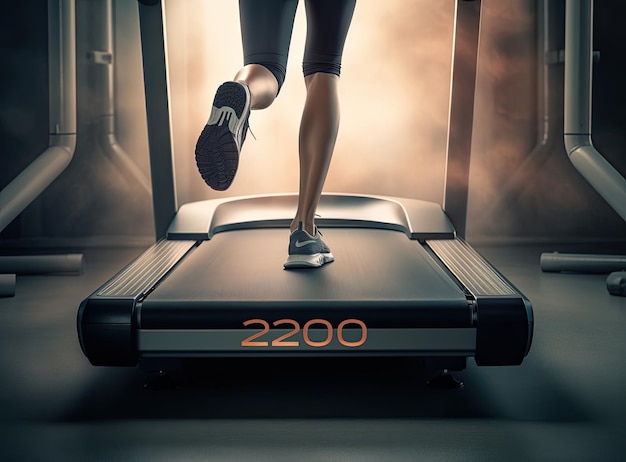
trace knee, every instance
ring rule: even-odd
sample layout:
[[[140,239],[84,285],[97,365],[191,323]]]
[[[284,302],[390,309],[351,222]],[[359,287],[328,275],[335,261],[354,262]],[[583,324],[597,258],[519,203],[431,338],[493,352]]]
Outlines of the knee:
[[[304,79],[307,90],[311,90],[312,88],[316,88],[316,91],[325,91],[323,92],[336,91],[337,89],[337,85],[339,78],[337,74],[326,72],[315,72],[304,76]]]
[[[285,81],[286,77],[286,67],[282,64],[271,62],[260,62],[256,63],[262,66],[268,70],[273,75],[277,82],[277,94],[279,93]]]
[[[335,76],[339,77],[341,72],[341,64],[333,62],[317,62],[305,61],[302,66],[303,72],[304,77],[319,73],[335,75]]]

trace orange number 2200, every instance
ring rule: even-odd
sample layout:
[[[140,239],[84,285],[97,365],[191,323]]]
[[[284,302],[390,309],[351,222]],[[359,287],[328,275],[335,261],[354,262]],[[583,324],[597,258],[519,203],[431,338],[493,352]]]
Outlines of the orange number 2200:
[[[261,327],[260,331],[253,334],[241,341],[241,347],[285,347],[300,347],[300,342],[296,339],[291,338],[295,336],[302,330],[302,336],[304,343],[311,347],[320,348],[327,346],[332,342],[334,333],[332,324],[328,321],[323,319],[313,319],[307,322],[301,327],[297,321],[290,319],[281,319],[273,322],[272,325],[276,327],[287,325],[290,329],[270,342],[257,340],[270,332],[270,324],[266,320],[260,319],[252,319],[242,322],[245,327],[257,325]],[[356,319],[346,319],[337,325],[337,339],[342,346],[352,348],[358,347],[364,344],[367,339],[367,329],[366,325],[363,321]],[[349,341],[344,338],[344,328],[350,325],[358,326],[361,332],[360,338],[355,341]],[[326,338],[322,340],[313,340],[310,338],[309,331],[314,325],[322,326],[322,330],[326,329]]]

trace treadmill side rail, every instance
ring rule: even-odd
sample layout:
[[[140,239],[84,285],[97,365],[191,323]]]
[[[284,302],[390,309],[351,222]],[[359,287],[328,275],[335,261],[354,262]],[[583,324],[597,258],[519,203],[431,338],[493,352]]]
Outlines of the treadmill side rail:
[[[153,245],[94,293],[82,302],[79,308],[77,319],[78,336],[83,353],[94,366],[136,366],[139,360],[136,337],[136,306],[196,245],[196,241],[169,241],[161,240]]]
[[[161,240],[149,248],[141,255],[97,291],[96,295],[100,297],[119,297],[144,298],[168,272],[196,245],[196,241],[175,241]]]
[[[459,280],[474,297],[483,296],[515,296],[519,292],[473,248],[460,238],[449,240],[427,240],[428,245],[445,265]]]

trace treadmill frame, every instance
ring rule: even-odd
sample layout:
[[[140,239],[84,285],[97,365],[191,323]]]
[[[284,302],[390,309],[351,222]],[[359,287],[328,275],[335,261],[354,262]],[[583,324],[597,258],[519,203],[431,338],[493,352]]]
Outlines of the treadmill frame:
[[[178,207],[176,195],[170,119],[165,24],[161,0],[140,0],[139,8],[156,240],[154,245],[81,303],[78,315],[78,334],[83,351],[92,364],[110,366],[149,364],[152,369],[185,358],[223,356],[340,356],[344,355],[437,357],[450,370],[464,369],[466,357],[474,356],[477,365],[518,365],[530,350],[534,323],[531,304],[514,286],[464,241],[468,194],[472,128],[473,107],[481,5],[480,1],[456,1],[454,32],[444,206],[412,199],[362,195],[324,194],[320,203],[321,218],[319,224],[325,227],[362,227],[400,231],[423,248],[436,266],[457,285],[467,304],[467,316],[462,326],[367,327],[367,341],[355,349],[340,342],[340,326],[334,325],[328,329],[329,341],[291,336],[289,330],[272,328],[267,347],[241,348],[240,342],[256,332],[252,328],[226,329],[146,329],[142,324],[141,314],[144,301],[177,267],[203,243],[219,233],[243,229],[287,227],[291,219],[295,195],[252,196],[196,202]],[[476,45],[470,54],[457,52],[457,39]],[[288,335],[292,344],[273,349],[269,341]],[[354,328],[345,330],[347,336],[359,334]]]
[[[407,237],[407,253],[419,250],[426,260],[422,266],[448,280],[455,289],[456,298],[448,302],[428,301],[427,314],[415,300],[340,300],[306,299],[290,304],[281,299],[256,300],[211,300],[204,302],[203,314],[216,310],[215,320],[199,325],[176,314],[176,322],[165,321],[157,303],[146,316],[144,306],[153,291],[157,290],[185,259],[218,235],[253,229],[287,228],[298,195],[258,196],[202,201],[190,204],[172,221],[166,239],[160,240],[83,302],[79,310],[78,327],[81,345],[85,354],[94,365],[134,365],[147,360],[152,364],[175,359],[226,356],[318,356],[341,355],[442,357],[457,365],[448,369],[458,369],[459,358],[474,357],[478,365],[518,365],[528,353],[532,342],[533,316],[531,304],[513,285],[463,240],[455,236],[453,227],[440,207],[426,201],[380,196],[359,196],[324,194],[320,202],[325,228],[356,228],[399,232]],[[276,319],[241,318],[242,308],[248,312],[261,312]],[[369,313],[366,326],[362,314],[373,308],[383,310],[380,321]],[[464,308],[433,314],[460,299]],[[232,312],[231,321],[217,320],[224,311]],[[397,309],[411,310],[398,320]],[[293,329],[270,328],[270,323],[277,327],[288,323]],[[396,310],[391,322],[386,313]],[[306,333],[311,322],[318,327]],[[326,337],[317,335],[326,326]],[[180,301],[172,300],[171,305],[182,306]],[[344,323],[353,327],[341,331]],[[248,309],[253,302],[256,310]],[[253,342],[245,345],[246,338]]]

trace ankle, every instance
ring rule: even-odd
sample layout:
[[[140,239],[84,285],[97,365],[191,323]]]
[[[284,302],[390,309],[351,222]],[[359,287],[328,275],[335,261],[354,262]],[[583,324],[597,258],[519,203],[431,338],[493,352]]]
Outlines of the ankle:
[[[290,232],[294,232],[295,231],[299,228],[301,222],[302,224],[302,229],[304,230],[312,236],[315,236],[316,232],[316,228],[314,222],[312,221],[308,222],[303,220],[298,220],[294,219],[291,224],[290,227]]]

